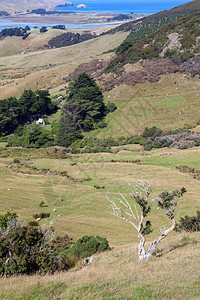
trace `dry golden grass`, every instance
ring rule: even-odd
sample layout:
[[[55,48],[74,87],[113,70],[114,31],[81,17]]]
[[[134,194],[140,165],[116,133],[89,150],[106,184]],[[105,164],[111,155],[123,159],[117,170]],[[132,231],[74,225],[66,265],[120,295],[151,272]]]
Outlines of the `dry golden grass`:
[[[152,257],[148,263],[138,265],[137,260],[137,244],[127,244],[123,246],[118,246],[109,252],[97,255],[95,261],[87,267],[59,274],[42,276],[37,275],[33,276],[21,276],[10,278],[0,280],[0,289],[3,299],[102,299],[199,299],[200,293],[199,284],[200,242],[198,234],[192,234],[191,238],[196,239],[197,243],[195,244],[187,238],[189,244],[181,248],[176,249],[160,258]],[[175,245],[184,237],[181,235],[177,235],[170,239],[171,245]],[[166,246],[164,241],[162,246]]]
[[[65,77],[83,62],[88,62],[95,58],[104,59],[109,59],[112,54],[102,54],[105,52],[117,47],[124,39],[127,35],[127,33],[118,33],[111,36],[104,36],[72,46],[48,50],[44,50],[29,52],[23,55],[21,53],[8,56],[0,57],[0,69],[1,73],[0,80],[0,88],[1,98],[5,98],[11,96],[18,96],[22,93],[24,89],[52,89],[53,93],[59,86],[59,90],[65,83],[64,77]],[[44,41],[40,36],[36,35],[37,36],[29,37],[24,41],[27,48],[31,48],[33,42],[37,48],[40,45],[44,45]],[[23,45],[19,40],[16,46],[16,50]],[[45,42],[49,39],[49,36],[47,35]],[[6,43],[4,50],[7,46]]]

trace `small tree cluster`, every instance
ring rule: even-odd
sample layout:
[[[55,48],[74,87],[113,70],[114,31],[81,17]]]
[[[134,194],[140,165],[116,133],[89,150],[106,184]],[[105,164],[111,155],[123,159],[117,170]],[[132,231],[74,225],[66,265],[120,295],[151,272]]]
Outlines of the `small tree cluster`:
[[[48,130],[44,128],[43,129],[40,125],[34,124],[24,126],[20,126],[15,130],[14,135],[8,138],[8,146],[11,147],[18,147],[20,146],[28,148],[36,148],[49,147],[55,145],[55,142],[53,134]]]
[[[44,115],[49,115],[57,110],[57,106],[52,102],[48,91],[44,90],[39,90],[34,92],[30,89],[31,90],[25,90],[22,94],[19,99],[14,98],[16,97],[11,97],[7,99],[0,101],[0,135],[7,135],[12,133],[19,125],[23,125],[29,123],[38,118]]]

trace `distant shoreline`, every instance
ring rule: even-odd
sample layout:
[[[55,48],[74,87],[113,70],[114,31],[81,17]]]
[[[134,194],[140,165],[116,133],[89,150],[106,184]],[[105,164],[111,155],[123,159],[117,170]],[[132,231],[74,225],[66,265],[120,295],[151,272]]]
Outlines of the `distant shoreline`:
[[[84,13],[80,12],[82,13],[78,13],[63,15],[34,15],[30,14],[17,16],[3,17],[0,18],[0,28],[17,27],[17,24],[22,25],[20,26],[28,25],[33,28],[34,25],[39,27],[42,26],[50,26],[58,24],[68,25],[72,28],[76,28],[83,25],[85,27],[94,28],[121,25],[120,24],[144,17],[142,13],[140,18],[138,14],[133,15],[133,19],[129,19],[124,21],[115,21],[115,20],[108,22],[107,18],[111,19],[119,14],[113,13]]]

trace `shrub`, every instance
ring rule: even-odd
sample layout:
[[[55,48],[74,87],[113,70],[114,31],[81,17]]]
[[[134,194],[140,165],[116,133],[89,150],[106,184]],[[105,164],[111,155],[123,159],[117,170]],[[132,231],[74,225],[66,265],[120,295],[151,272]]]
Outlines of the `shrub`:
[[[183,150],[188,149],[190,147],[187,145],[181,145],[181,147],[180,145],[178,149]]]
[[[109,101],[108,101],[106,105],[106,113],[113,112],[117,109],[117,106],[113,103]]]
[[[198,209],[197,214],[196,216],[189,217],[187,214],[185,217],[181,217],[178,224],[177,225],[175,229],[176,231],[181,232],[183,231],[190,232],[200,231],[200,212]]]
[[[20,160],[16,158],[13,160],[13,163],[20,163]]]
[[[68,252],[80,258],[83,258],[88,257],[92,255],[97,252],[102,252],[111,249],[106,238],[104,238],[97,236],[96,237],[92,236],[83,236],[82,238],[77,240],[75,244],[70,248]]]
[[[40,218],[41,219],[50,217],[50,212],[45,213],[47,212],[40,212],[42,213],[37,213],[33,215],[33,218],[36,219]]]
[[[159,137],[155,138],[154,145],[155,148],[158,148],[169,147],[174,141],[175,140],[171,137],[167,136],[162,136],[164,137]]]
[[[20,146],[28,148],[32,148],[49,147],[54,145],[55,143],[53,135],[47,130],[43,128],[36,124],[30,124],[32,125],[27,125],[23,127],[21,136],[21,131],[19,136],[18,132],[8,139],[8,146]]]
[[[36,227],[40,225],[39,224],[37,221],[29,221],[28,224],[28,226],[32,227]]]
[[[162,135],[162,133],[163,133],[161,129],[160,129],[155,126],[154,126],[150,128],[146,127],[142,135],[145,139],[146,138],[150,137],[155,138]]]
[[[46,33],[44,32],[48,31],[46,26],[42,26],[40,29],[40,33]]]
[[[61,252],[68,249],[72,245],[72,240],[67,236],[53,239],[54,233],[53,229],[44,229],[32,227],[25,226],[21,227],[22,226],[16,225],[10,233],[0,235],[0,276],[5,276],[21,274],[31,274],[36,272],[43,273],[54,273],[55,271],[68,270],[73,263],[72,258],[69,266],[66,256]]]
[[[4,214],[0,214],[0,232],[2,232],[6,230],[7,230],[7,228],[11,226],[15,226],[18,217],[16,213],[12,212],[8,212],[3,215]]]
[[[141,145],[145,146],[144,147],[145,152],[146,151],[149,151],[153,148],[154,144],[153,146],[153,141],[148,139],[143,141],[142,141]]]

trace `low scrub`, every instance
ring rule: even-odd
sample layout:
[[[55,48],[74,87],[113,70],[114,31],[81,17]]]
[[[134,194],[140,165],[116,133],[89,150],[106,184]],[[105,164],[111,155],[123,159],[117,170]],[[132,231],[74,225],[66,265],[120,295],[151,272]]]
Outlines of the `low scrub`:
[[[155,126],[151,128],[147,127],[144,131],[142,135],[144,139],[141,144],[142,145],[144,146],[144,150],[148,151],[152,149],[153,148],[162,148],[167,147],[171,148],[186,149],[198,146],[200,145],[200,134],[198,133],[194,133],[188,130],[182,129],[178,129],[167,133],[161,132],[163,131]]]
[[[85,236],[81,239],[79,239],[75,244],[73,241],[68,235],[55,237],[55,233],[53,228],[46,229],[38,227],[38,221],[30,221],[28,226],[22,226],[17,223],[17,214],[8,212],[4,215],[0,215],[0,276],[8,276],[22,274],[33,274],[37,272],[42,274],[49,273],[53,273],[57,271],[65,271],[74,266],[79,259],[93,254],[97,252],[101,252],[110,249],[108,242],[105,238]]]
[[[183,231],[188,232],[193,232],[200,231],[200,212],[198,209],[196,216],[191,216],[190,218],[187,214],[185,217],[181,217],[175,229],[176,231],[181,232]]]
[[[83,236],[80,240],[79,238],[74,245],[70,248],[68,252],[73,255],[78,256],[76,257],[83,258],[88,257],[97,252],[102,252],[111,249],[106,238],[103,238],[98,236],[94,237],[85,235],[87,236]]]
[[[47,212],[40,212],[42,213],[37,213],[33,215],[34,220],[35,219],[39,219],[38,218],[42,219],[50,217],[50,212],[45,213]]]

